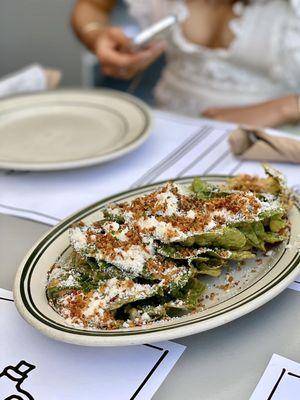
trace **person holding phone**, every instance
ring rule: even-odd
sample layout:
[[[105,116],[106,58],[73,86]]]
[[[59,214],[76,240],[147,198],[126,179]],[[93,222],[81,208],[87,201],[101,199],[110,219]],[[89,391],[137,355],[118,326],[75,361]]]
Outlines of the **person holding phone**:
[[[218,120],[265,126],[276,126],[288,123],[294,123],[300,120],[300,2],[296,0],[154,0],[126,0],[129,11],[137,20],[143,30],[168,15],[176,15],[179,22],[166,37],[166,42],[154,41],[145,47],[132,50],[132,42],[119,27],[110,25],[110,15],[116,4],[116,0],[77,0],[72,17],[72,25],[78,37],[97,57],[105,74],[118,79],[131,79],[149,67],[162,53],[166,52],[167,61],[154,92],[157,107],[194,116],[200,115]]]
[[[129,18],[127,7],[124,0],[79,0],[76,4],[72,16],[72,25],[75,32],[79,38],[90,51],[95,54],[100,64],[100,70],[95,65],[94,72],[94,85],[98,86],[115,89],[128,92],[142,99],[152,105],[156,102],[153,95],[153,89],[161,73],[165,60],[164,54],[165,48],[165,44],[160,41],[154,41],[145,46],[140,49],[136,48],[132,50],[132,41],[119,26],[112,26],[110,21],[113,9],[118,16],[122,18],[122,23],[127,23]]]

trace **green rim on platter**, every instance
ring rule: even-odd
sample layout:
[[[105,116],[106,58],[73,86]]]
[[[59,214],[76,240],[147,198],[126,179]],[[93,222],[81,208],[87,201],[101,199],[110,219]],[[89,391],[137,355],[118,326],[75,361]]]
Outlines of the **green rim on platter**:
[[[104,345],[118,345],[135,344],[152,341],[160,341],[196,333],[216,327],[239,317],[255,309],[277,295],[293,281],[299,271],[300,254],[295,245],[300,233],[300,210],[294,206],[291,217],[292,221],[291,236],[289,240],[290,246],[284,246],[279,252],[277,257],[258,279],[231,297],[218,303],[215,307],[211,307],[205,312],[200,312],[162,323],[158,323],[140,328],[126,329],[110,331],[105,330],[97,331],[75,328],[69,325],[51,309],[47,302],[43,278],[39,289],[33,281],[33,275],[44,264],[44,272],[52,265],[48,264],[46,269],[47,258],[46,254],[60,239],[63,245],[57,247],[60,251],[55,253],[55,259],[69,248],[66,233],[71,224],[88,217],[102,209],[109,203],[122,201],[151,191],[167,181],[164,181],[135,189],[104,199],[77,212],[57,225],[32,248],[20,266],[15,281],[14,294],[18,310],[27,321],[47,335],[59,340],[79,344],[99,346]],[[229,177],[221,176],[207,176],[201,178],[213,182],[220,182]],[[186,184],[192,182],[192,177],[176,179],[177,183]],[[32,294],[34,289],[42,292],[37,296]],[[65,239],[61,239],[64,233]]]

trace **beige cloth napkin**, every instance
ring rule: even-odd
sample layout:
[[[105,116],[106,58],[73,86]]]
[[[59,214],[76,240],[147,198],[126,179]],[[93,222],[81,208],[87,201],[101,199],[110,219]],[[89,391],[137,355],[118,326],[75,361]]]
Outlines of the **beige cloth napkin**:
[[[300,140],[284,137],[269,135],[263,130],[250,127],[239,127],[232,132],[229,137],[229,142],[233,153],[243,160],[276,161],[281,162],[300,163]]]
[[[44,72],[47,84],[48,89],[50,89],[51,90],[56,88],[59,84],[61,80],[62,76],[62,74],[60,70],[52,69],[44,69]]]

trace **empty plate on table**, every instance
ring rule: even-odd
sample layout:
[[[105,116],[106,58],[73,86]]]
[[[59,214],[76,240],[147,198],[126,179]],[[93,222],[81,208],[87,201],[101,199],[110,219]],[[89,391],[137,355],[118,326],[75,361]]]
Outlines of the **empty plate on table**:
[[[12,97],[0,101],[0,168],[19,170],[53,170],[83,167],[105,162],[121,156],[133,150],[143,143],[148,136],[151,123],[150,109],[141,101],[130,95],[121,92],[109,90],[60,90],[51,92]]]
[[[235,268],[230,272],[236,284],[230,291],[224,289],[228,283],[225,270],[219,278],[207,278],[208,291],[203,302],[205,307],[203,311],[198,311],[184,316],[139,327],[110,330],[91,330],[72,326],[49,305],[46,295],[47,276],[49,269],[61,255],[65,257],[70,251],[70,246],[68,232],[69,227],[80,220],[93,222],[99,219],[99,212],[113,202],[129,201],[136,197],[147,194],[158,188],[163,183],[156,183],[116,195],[98,202],[74,214],[57,225],[35,244],[23,261],[17,273],[14,288],[14,297],[16,306],[23,317],[33,326],[45,334],[55,339],[75,344],[93,346],[116,346],[137,344],[162,341],[193,334],[217,327],[244,315],[254,310],[270,300],[287,287],[296,277],[299,272],[300,253],[298,249],[300,230],[300,212],[295,204],[290,212],[291,232],[287,245],[284,241],[270,255],[257,260],[247,260],[242,268]],[[225,177],[210,176],[202,178],[215,184],[225,183]],[[183,185],[190,185],[193,178],[182,178],[174,181]]]

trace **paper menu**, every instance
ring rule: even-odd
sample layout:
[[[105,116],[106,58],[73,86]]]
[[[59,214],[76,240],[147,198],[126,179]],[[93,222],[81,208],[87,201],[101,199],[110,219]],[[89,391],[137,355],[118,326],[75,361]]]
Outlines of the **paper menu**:
[[[16,311],[10,292],[0,289],[0,396],[1,400],[13,395],[18,395],[20,399],[67,400],[78,400],[90,398],[110,400],[127,400],[132,399],[143,400],[150,399],[166,377],[184,350],[184,346],[171,342],[163,342],[158,344],[110,348],[102,348],[84,347],[67,344],[52,340],[38,332],[24,321]]]
[[[300,396],[300,364],[274,353],[264,373],[252,395],[249,400],[299,400]]]

